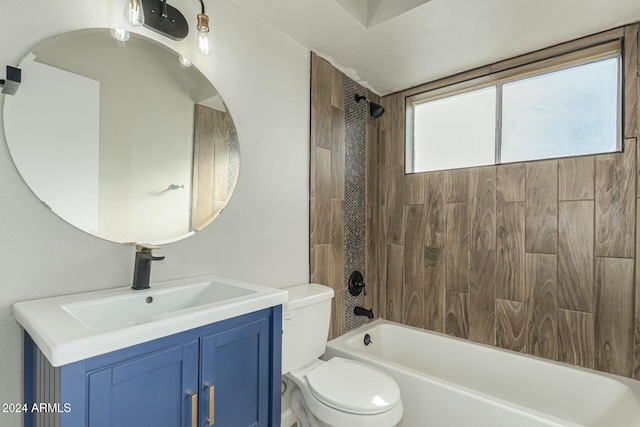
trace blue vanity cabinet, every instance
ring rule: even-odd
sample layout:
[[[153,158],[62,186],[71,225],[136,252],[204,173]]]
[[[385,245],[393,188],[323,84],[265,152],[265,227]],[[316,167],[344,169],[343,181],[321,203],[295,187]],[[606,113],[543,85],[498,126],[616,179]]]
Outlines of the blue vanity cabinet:
[[[201,354],[201,394],[206,403],[201,406],[201,418],[208,423],[213,421],[215,426],[244,427],[254,427],[269,426],[269,410],[268,405],[261,404],[262,396],[268,396],[270,388],[268,345],[269,337],[269,324],[266,318],[231,329],[207,336],[202,339]]]
[[[56,404],[61,410],[40,412],[25,411],[25,427],[55,426],[66,427],[203,427],[212,425],[218,427],[276,427],[280,425],[280,392],[282,315],[281,306],[276,306],[106,354],[55,368],[51,366],[26,333],[25,336],[25,402],[29,407],[43,403]]]
[[[97,427],[181,426],[191,425],[191,395],[197,400],[198,380],[198,343],[197,339],[183,345],[178,345],[157,351],[102,369],[91,372],[87,375],[88,405],[88,426]]]

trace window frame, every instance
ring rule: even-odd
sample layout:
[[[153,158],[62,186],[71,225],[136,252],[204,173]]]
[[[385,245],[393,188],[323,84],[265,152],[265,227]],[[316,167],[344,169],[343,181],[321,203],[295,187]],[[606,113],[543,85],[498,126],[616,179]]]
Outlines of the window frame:
[[[571,156],[551,157],[503,163],[500,158],[502,145],[502,101],[503,85],[509,83],[581,66],[604,60],[617,58],[617,95],[616,149],[612,151],[585,154],[592,155],[615,153],[623,151],[624,101],[624,56],[622,39],[611,40],[531,61],[513,67],[456,82],[406,96],[405,103],[405,174],[426,173],[453,169],[437,169],[426,171],[414,171],[414,109],[416,105],[470,92],[492,86],[496,86],[496,109],[494,165],[586,156],[582,154]],[[465,168],[480,167],[485,165],[463,167]]]

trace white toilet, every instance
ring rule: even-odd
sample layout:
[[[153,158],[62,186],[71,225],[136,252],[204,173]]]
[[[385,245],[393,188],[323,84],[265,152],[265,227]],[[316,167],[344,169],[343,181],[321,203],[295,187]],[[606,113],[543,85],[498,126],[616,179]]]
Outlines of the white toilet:
[[[317,284],[306,284],[288,288],[290,298],[283,308],[283,337],[282,372],[290,381],[291,386],[290,405],[300,427],[392,427],[398,425],[403,415],[403,409],[398,386],[390,376],[375,368],[359,362],[337,357],[324,362],[318,358],[324,354],[329,328],[331,309],[331,300],[334,294],[333,289]]]

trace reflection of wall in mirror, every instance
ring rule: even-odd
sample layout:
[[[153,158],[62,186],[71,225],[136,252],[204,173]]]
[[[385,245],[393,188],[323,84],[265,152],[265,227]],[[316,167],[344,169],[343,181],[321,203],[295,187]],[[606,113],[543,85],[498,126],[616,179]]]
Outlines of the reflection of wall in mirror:
[[[46,201],[49,207],[68,222],[90,232],[96,232],[98,228],[98,169],[100,82],[83,76],[33,61],[34,55],[29,55],[21,64],[24,74],[29,80],[22,85],[19,95],[5,100],[5,129],[8,140],[25,141],[37,141],[37,144],[15,143],[10,150],[16,164],[20,164],[21,172],[28,184],[42,201]],[[29,114],[19,114],[26,110]],[[73,126],[64,125],[71,122]]]

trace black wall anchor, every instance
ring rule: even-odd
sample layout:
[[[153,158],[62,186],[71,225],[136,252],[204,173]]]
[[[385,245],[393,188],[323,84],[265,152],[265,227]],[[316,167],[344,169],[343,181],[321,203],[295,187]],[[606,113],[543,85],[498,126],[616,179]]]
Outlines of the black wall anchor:
[[[348,289],[351,295],[356,296],[360,295],[363,291],[366,297],[366,291],[365,287],[364,278],[362,274],[358,271],[354,271],[351,275],[348,282]]]
[[[0,79],[0,93],[3,93],[7,95],[15,95],[20,85],[21,81],[21,69],[16,67],[6,66],[6,79]]]

